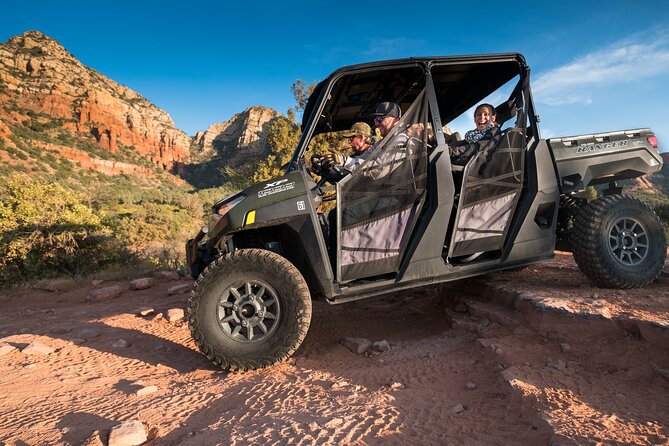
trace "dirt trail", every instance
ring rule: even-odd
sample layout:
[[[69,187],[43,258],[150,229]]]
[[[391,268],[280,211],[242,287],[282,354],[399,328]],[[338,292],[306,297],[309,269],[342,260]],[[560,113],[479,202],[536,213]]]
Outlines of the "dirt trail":
[[[344,444],[487,445],[570,444],[669,444],[669,343],[661,345],[669,332],[669,278],[665,276],[650,288],[628,292],[593,289],[568,256],[558,255],[555,260],[517,272],[493,274],[470,282],[428,288],[340,306],[315,303],[312,325],[303,345],[291,360],[268,370],[244,373],[226,373],[215,368],[194,347],[185,321],[171,322],[154,315],[185,305],[187,294],[168,295],[167,290],[178,282],[162,282],[142,291],[127,290],[116,299],[92,304],[85,299],[92,285],[57,294],[28,288],[0,293],[0,338],[16,349],[0,357],[0,445],[106,444],[110,428],[126,420],[139,419],[149,430],[149,445]],[[367,356],[354,354],[338,342],[346,335],[390,342],[392,351]],[[36,340],[54,350],[46,355],[28,355],[21,350]],[[658,337],[648,341],[629,320],[652,324]],[[146,317],[136,315],[139,307],[152,307],[156,314]],[[528,295],[541,302],[528,310]]]

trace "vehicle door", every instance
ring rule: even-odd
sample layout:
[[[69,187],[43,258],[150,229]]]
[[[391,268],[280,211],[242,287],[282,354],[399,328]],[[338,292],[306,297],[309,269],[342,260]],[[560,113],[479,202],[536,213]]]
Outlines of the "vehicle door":
[[[361,278],[397,272],[424,200],[426,187],[427,151],[428,129],[427,122],[428,108],[424,88],[390,133],[370,149],[371,153],[360,167],[337,184],[337,278],[341,283]]]
[[[455,222],[449,249],[449,258],[502,249],[507,236],[510,223],[518,202],[523,185],[524,164],[526,143],[526,117],[519,98],[515,103],[519,111],[514,127],[502,130],[498,136],[487,143],[483,143],[480,151],[465,166]]]

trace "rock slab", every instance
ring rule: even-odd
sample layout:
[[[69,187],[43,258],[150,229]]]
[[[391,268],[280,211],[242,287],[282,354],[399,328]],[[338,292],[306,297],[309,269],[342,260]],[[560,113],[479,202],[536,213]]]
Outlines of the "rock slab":
[[[120,339],[112,344],[112,347],[117,348],[126,348],[130,346],[131,345],[129,341],[122,339]]]
[[[169,281],[174,280],[179,280],[180,277],[178,272],[174,271],[158,271],[153,274],[153,275],[156,279]]]
[[[183,320],[185,314],[183,309],[169,309],[166,313],[166,319],[170,322],[177,322]]]
[[[138,396],[142,396],[154,393],[158,391],[158,387],[154,385],[143,387],[139,389],[134,393]]]
[[[64,291],[68,291],[74,288],[77,284],[71,279],[56,279],[52,280],[40,282],[35,286],[39,289],[55,292]]]
[[[386,340],[381,340],[383,341],[378,341],[373,343],[372,346],[373,350],[379,352],[386,352],[391,350],[391,346],[389,344]]]
[[[115,426],[111,429],[109,437],[109,446],[137,446],[147,441],[147,435],[146,430],[142,422],[137,420],[131,420]]]
[[[185,293],[191,290],[192,286],[192,284],[188,283],[183,283],[185,284],[181,284],[170,287],[167,291],[169,296],[170,295],[179,294]]]
[[[9,344],[2,342],[4,343],[0,343],[0,356],[3,356],[16,350],[17,350],[15,347]]]
[[[152,315],[155,311],[153,308],[147,307],[142,307],[138,309],[137,312],[139,315],[144,317]]]
[[[368,351],[372,346],[372,342],[369,340],[364,338],[350,337],[345,337],[341,339],[340,343],[346,347],[351,351],[358,354],[362,354]]]
[[[451,407],[451,411],[455,414],[458,414],[464,411],[465,409],[462,404],[458,404],[460,403],[456,404]]]
[[[155,285],[155,280],[152,278],[140,278],[132,281],[130,284],[131,289],[136,290],[141,290],[150,288]]]
[[[86,299],[91,302],[99,302],[109,300],[117,297],[121,295],[124,291],[121,286],[116,285],[114,286],[106,287],[90,291]]]
[[[34,341],[22,350],[22,353],[29,355],[47,355],[53,352],[52,348],[46,345],[36,341]]]

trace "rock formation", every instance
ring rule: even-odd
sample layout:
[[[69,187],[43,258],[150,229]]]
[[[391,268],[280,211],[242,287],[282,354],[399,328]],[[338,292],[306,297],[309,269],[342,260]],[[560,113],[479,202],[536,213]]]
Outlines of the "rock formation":
[[[235,115],[230,120],[220,123],[213,124],[205,131],[196,132],[195,142],[200,151],[199,156],[206,158],[219,157],[234,169],[250,160],[258,160],[267,150],[267,142],[266,129],[268,124],[280,114],[274,110],[261,106],[255,106]]]
[[[56,41],[37,31],[28,31],[0,45],[0,103],[5,104],[0,110],[0,119],[6,123],[0,126],[0,137],[7,138],[9,131],[7,125],[16,125],[24,120],[26,111],[47,115],[54,119],[62,119],[62,125],[76,135],[84,135],[99,146],[113,153],[117,151],[119,144],[130,147],[159,167],[169,171],[176,171],[189,157],[190,139],[184,132],[176,128],[169,115],[132,90],[83,65]]]

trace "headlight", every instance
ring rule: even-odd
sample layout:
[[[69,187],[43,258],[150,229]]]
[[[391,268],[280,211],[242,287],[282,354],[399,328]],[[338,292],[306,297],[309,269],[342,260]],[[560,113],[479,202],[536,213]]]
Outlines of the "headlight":
[[[215,213],[222,216],[226,214],[235,206],[242,202],[246,197],[240,193],[239,193],[232,196],[222,200],[215,204],[214,207]]]

